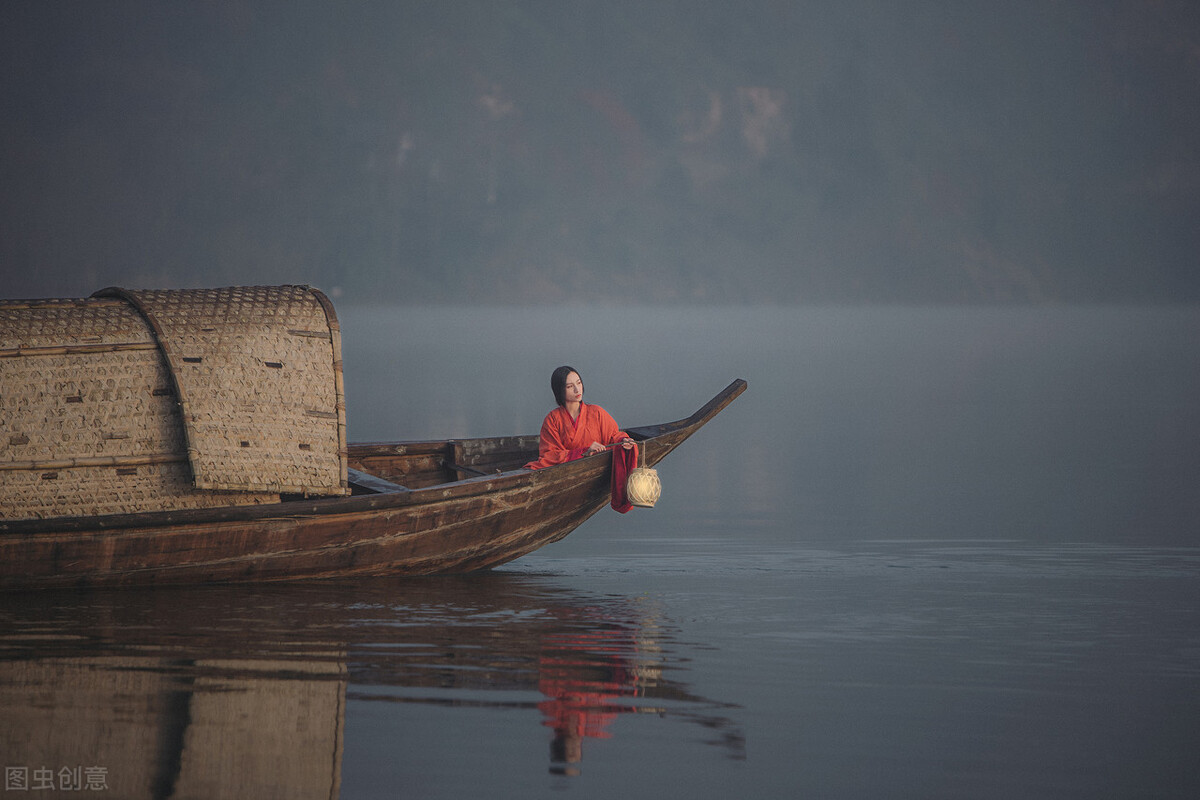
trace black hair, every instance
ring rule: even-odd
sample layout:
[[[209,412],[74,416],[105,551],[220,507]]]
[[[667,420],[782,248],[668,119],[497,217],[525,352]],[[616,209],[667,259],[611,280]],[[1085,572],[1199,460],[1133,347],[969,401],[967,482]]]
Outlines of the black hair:
[[[559,406],[565,406],[565,387],[568,375],[573,372],[578,373],[573,367],[564,365],[557,368],[552,374],[550,383],[556,401]],[[582,390],[582,378],[580,378],[581,388]]]

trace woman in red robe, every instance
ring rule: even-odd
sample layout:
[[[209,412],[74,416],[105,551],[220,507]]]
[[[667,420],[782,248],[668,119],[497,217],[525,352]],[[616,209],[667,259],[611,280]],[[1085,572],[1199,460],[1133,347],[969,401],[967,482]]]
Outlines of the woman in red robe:
[[[551,387],[558,405],[546,417],[540,430],[539,458],[524,465],[527,469],[537,469],[552,466],[605,450],[614,445],[619,445],[627,451],[635,447],[634,442],[627,433],[621,431],[612,416],[601,407],[583,403],[583,383],[577,371],[567,365],[555,370],[551,378]]]

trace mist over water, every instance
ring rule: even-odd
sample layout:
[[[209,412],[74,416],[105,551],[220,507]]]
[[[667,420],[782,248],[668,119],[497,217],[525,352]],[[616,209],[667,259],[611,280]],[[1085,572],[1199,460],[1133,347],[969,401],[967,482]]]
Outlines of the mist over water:
[[[588,400],[606,407],[621,424],[638,425],[685,417],[736,376],[746,378],[752,389],[688,445],[689,479],[664,498],[674,513],[733,514],[798,524],[806,538],[944,538],[1192,543],[1200,500],[1192,489],[1200,475],[1200,375],[1188,367],[1200,338],[1200,320],[1194,310],[1115,307],[1045,309],[891,308],[866,309],[710,308],[533,309],[355,307],[343,310],[349,433],[356,440],[535,433],[552,404],[548,374],[559,364],[572,364],[584,376]]]

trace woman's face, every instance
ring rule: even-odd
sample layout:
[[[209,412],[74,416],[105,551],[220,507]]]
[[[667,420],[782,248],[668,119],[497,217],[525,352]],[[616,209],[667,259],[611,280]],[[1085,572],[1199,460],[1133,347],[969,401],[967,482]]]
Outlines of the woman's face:
[[[575,372],[571,372],[567,375],[564,387],[564,399],[566,403],[576,403],[581,402],[583,394],[583,385],[579,375]]]

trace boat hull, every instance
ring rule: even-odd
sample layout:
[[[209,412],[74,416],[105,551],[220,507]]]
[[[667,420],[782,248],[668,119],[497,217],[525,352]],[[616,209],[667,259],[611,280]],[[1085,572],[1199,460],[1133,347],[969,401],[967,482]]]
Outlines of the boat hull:
[[[7,523],[0,524],[0,591],[27,588],[289,581],[379,575],[423,575],[483,571],[521,557],[570,533],[610,502],[611,456],[602,453],[545,470],[510,470],[419,488],[320,500],[298,500],[271,505]],[[672,423],[629,430],[641,443],[647,465],[655,465],[746,389],[745,381],[736,381],[692,417]],[[378,466],[389,451],[404,452],[405,444],[366,446],[359,452],[363,463]]]

